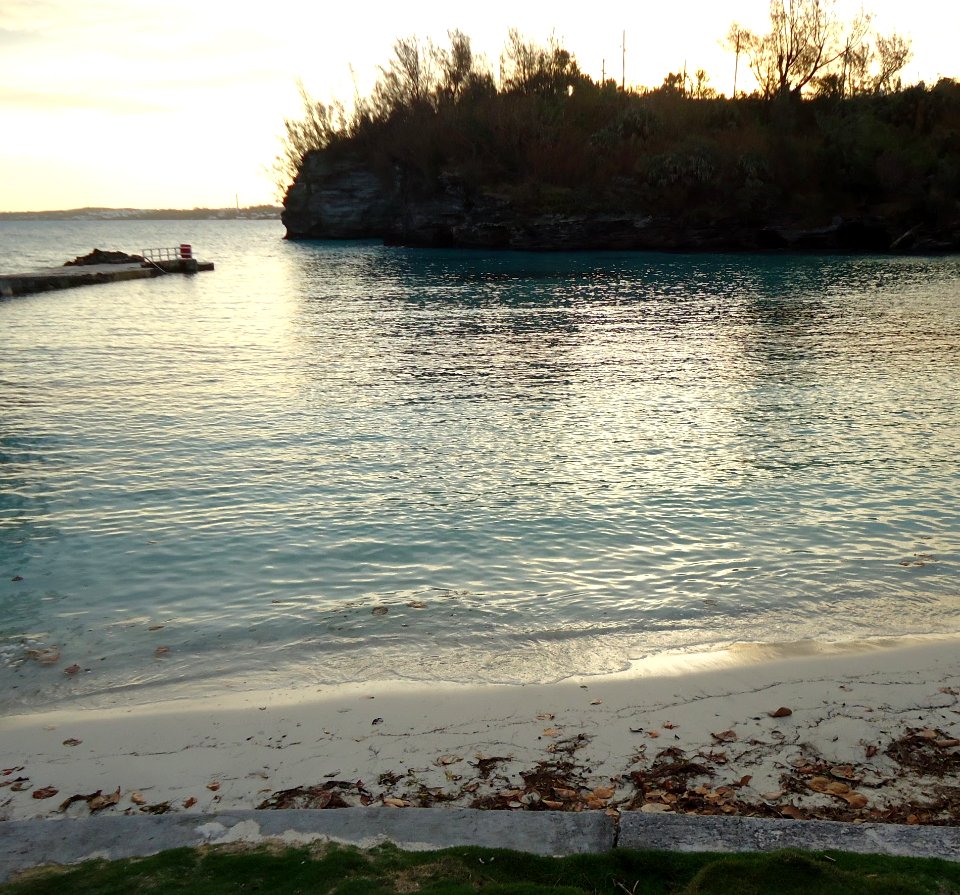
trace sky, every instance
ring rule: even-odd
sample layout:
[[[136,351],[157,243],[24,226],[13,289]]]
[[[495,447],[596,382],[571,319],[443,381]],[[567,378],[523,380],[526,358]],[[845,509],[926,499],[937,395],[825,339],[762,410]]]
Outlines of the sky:
[[[768,0],[688,0],[684,3],[622,2],[561,4],[557,2],[492,0],[471,4],[418,0],[329,4],[296,0],[253,3],[228,0],[0,0],[0,211],[44,210],[93,206],[149,208],[221,207],[270,203],[278,199],[270,168],[280,149],[283,119],[299,115],[298,78],[316,99],[349,101],[356,89],[368,94],[396,39],[413,35],[445,43],[448,30],[460,28],[495,67],[510,27],[543,44],[553,33],[591,76],[621,76],[621,39],[625,30],[627,85],[658,86],[668,72],[705,67],[716,90],[730,94],[734,56],[719,45],[733,20],[758,31],[766,30]],[[960,32],[960,4],[926,0],[904,4],[888,0],[864,0],[880,33],[898,32],[911,38],[915,56],[905,73],[905,82],[960,76],[954,39]],[[847,20],[860,9],[860,2],[836,0],[837,14]]]

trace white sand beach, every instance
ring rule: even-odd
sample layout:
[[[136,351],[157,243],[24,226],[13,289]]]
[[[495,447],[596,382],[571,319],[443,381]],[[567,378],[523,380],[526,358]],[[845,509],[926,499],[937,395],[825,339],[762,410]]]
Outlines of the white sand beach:
[[[960,641],[934,638],[825,646],[810,643],[683,657],[637,664],[628,674],[576,678],[544,686],[425,685],[394,681],[352,684],[309,691],[229,693],[221,697],[105,710],[58,710],[9,716],[0,721],[0,819],[150,812],[212,812],[242,808],[380,806],[385,810],[444,805],[530,810],[586,810],[743,814],[920,823],[960,823]]]

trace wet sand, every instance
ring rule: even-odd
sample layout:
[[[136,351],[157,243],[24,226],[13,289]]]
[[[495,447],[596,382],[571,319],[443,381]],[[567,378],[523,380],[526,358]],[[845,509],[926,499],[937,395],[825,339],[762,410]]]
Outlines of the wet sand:
[[[365,805],[391,810],[442,805],[520,810],[595,810],[716,814],[940,824],[960,822],[960,642],[933,638],[831,647],[809,643],[641,662],[628,673],[528,686],[471,686],[381,681],[295,691],[252,692],[105,710],[56,710],[9,716],[0,721],[0,819],[130,813],[211,812],[249,808],[330,808]]]

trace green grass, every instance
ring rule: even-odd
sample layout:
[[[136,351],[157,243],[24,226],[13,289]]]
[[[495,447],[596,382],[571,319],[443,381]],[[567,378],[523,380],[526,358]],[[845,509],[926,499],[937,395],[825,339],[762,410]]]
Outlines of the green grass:
[[[487,895],[581,895],[585,893],[707,895],[712,892],[730,895],[813,893],[896,895],[960,893],[960,864],[937,860],[855,855],[837,852],[809,854],[795,851],[730,855],[617,850],[605,854],[547,858],[504,850],[469,848],[409,853],[387,845],[368,851],[331,845],[314,848],[209,848],[172,850],[147,858],[109,862],[96,860],[65,870],[39,870],[0,888],[1,895],[37,895],[68,892],[102,895],[136,893],[309,893],[319,895],[370,895],[419,892],[434,895],[464,895],[481,891]]]

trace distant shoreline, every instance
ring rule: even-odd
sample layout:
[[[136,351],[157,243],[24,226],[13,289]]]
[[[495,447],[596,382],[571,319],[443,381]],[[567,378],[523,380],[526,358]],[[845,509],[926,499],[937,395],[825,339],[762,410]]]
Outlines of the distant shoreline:
[[[103,220],[107,221],[132,220],[279,220],[282,209],[278,206],[261,205],[241,208],[148,209],[89,207],[63,210],[0,212],[0,221],[38,221]]]

